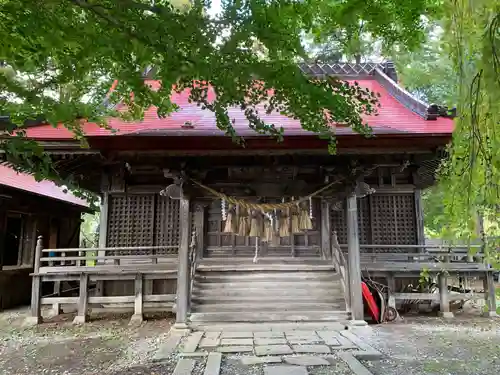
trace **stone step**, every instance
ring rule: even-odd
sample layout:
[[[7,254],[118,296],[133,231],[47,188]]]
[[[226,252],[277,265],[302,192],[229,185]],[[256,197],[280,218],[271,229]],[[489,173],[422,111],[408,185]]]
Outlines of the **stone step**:
[[[213,290],[224,292],[229,291],[251,290],[264,291],[295,290],[302,290],[306,289],[311,291],[315,290],[319,292],[323,292],[331,290],[343,292],[343,291],[340,281],[316,281],[310,280],[306,282],[302,280],[298,281],[250,281],[246,280],[225,282],[201,282],[197,279],[193,284],[193,288],[196,290],[202,290],[203,292]]]
[[[233,312],[220,312],[192,313],[189,319],[193,322],[216,322],[221,323],[244,322],[300,322],[304,321],[311,322],[319,322],[323,321],[332,322],[339,322],[346,323],[350,316],[344,311],[287,311],[285,312],[241,312],[236,314]]]
[[[291,287],[287,288],[279,287],[281,288],[273,287],[260,288],[250,287],[246,288],[232,287],[226,287],[226,284],[222,284],[220,288],[206,288],[205,285],[195,285],[193,291],[193,297],[222,298],[228,298],[235,297],[242,298],[249,297],[253,298],[257,297],[268,298],[276,298],[293,296],[298,298],[303,297],[319,298],[340,297],[344,298],[344,293],[340,285],[336,286],[328,285],[328,287],[320,285],[316,288],[306,289],[302,287],[298,288]]]
[[[314,281],[334,282],[340,280],[340,276],[335,273],[331,273],[313,272],[309,273],[301,272],[274,272],[270,273],[264,272],[253,273],[239,272],[232,274],[224,274],[214,273],[197,273],[195,276],[195,281],[204,283],[217,282],[228,282],[249,281],[254,282],[287,281],[291,282]]]
[[[245,264],[247,263],[239,264],[202,264],[197,265],[197,271],[212,272],[220,272],[227,273],[235,271],[275,271],[308,271],[312,272],[327,271],[335,271],[335,267],[330,264],[318,265],[296,264],[261,264],[257,263],[253,264]]]
[[[257,336],[262,337],[273,337],[269,332],[273,331],[278,334],[291,331],[341,331],[345,330],[347,325],[347,320],[343,321],[281,321],[272,321],[264,323],[260,322],[191,322],[190,327],[194,330],[209,332],[228,332],[232,333],[239,332],[245,333],[252,332]],[[282,337],[280,334],[278,337]]]
[[[275,265],[288,264],[317,265],[332,265],[332,260],[322,259],[315,256],[310,256],[292,257],[288,254],[285,256],[267,256],[259,258],[257,264],[271,264]],[[219,264],[229,265],[234,264],[253,264],[254,250],[251,250],[252,255],[248,257],[211,257],[198,260],[198,264],[202,265]]]
[[[299,311],[308,311],[312,310],[317,311],[322,311],[341,310],[345,309],[345,304],[343,301],[331,302],[321,302],[317,301],[309,302],[293,301],[281,302],[261,302],[257,301],[239,302],[230,303],[213,301],[213,303],[193,303],[191,308],[192,312],[252,312],[276,312]]]

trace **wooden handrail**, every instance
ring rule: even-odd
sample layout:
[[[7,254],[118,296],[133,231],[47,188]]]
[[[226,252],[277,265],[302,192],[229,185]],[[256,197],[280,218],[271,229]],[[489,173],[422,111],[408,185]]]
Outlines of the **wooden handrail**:
[[[341,249],[338,243],[337,235],[335,231],[333,231],[331,241],[332,255],[332,259],[336,268],[337,268],[339,273],[341,277],[341,281],[344,291],[345,298],[348,310],[350,310],[350,291],[349,274],[347,262]]]
[[[126,255],[94,256],[90,256],[85,255],[81,256],[53,257],[46,257],[40,258],[40,262],[55,261],[68,261],[73,260],[71,261],[86,260],[104,260],[125,259],[123,260],[130,259],[151,259],[164,258],[168,258],[167,256],[160,254],[148,254],[142,255],[139,254],[135,255]]]
[[[387,244],[360,244],[359,247],[362,248],[389,248],[412,249],[457,249],[461,249],[478,248],[478,249],[482,247],[482,245],[445,245],[447,244],[439,245],[417,245],[419,244],[414,245],[402,244],[397,245]],[[348,244],[338,244],[342,248],[347,248]]]
[[[110,251],[129,251],[134,250],[139,251],[150,250],[173,249],[178,249],[179,245],[170,245],[166,246],[148,246],[126,247],[115,247],[93,248],[68,248],[46,249],[41,250],[44,252],[79,252]]]

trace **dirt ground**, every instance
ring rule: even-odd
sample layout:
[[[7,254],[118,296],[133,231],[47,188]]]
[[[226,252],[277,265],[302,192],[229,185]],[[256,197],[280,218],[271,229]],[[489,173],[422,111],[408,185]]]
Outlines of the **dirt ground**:
[[[71,325],[72,316],[60,316],[58,320],[33,328],[26,329],[21,326],[28,310],[23,308],[0,313],[0,374],[19,375],[55,374],[62,375],[98,374],[109,375],[171,375],[177,358],[162,364],[152,364],[152,359],[160,343],[167,336],[172,320],[164,317],[149,320],[140,327],[128,327],[129,316],[117,316],[93,321],[81,326]],[[402,322],[373,326],[372,332],[365,337],[365,341],[387,355],[386,359],[365,363],[375,375],[436,375],[441,374],[476,375],[500,373],[500,319],[494,320],[468,315],[459,315],[453,322],[431,317],[406,318]]]

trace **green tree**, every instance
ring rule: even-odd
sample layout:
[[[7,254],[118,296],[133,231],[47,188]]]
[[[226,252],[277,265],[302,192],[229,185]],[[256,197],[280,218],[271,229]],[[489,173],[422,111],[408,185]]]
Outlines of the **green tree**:
[[[457,107],[458,115],[452,144],[448,151],[450,156],[441,169],[439,179],[444,193],[444,214],[449,222],[444,233],[451,237],[470,237],[475,231],[477,213],[493,226],[500,222],[500,72],[500,4],[494,0],[482,0],[471,2],[464,0],[451,0],[446,3],[448,16],[444,25],[453,67],[458,80]],[[462,227],[468,229],[463,233],[459,232]]]
[[[420,47],[412,51],[404,50],[403,51],[395,50],[391,51],[392,58],[396,64],[399,78],[403,86],[414,95],[427,102],[452,107],[456,106],[458,93],[458,77],[455,71],[449,52],[442,28],[438,23],[434,23],[427,28],[426,38]]]
[[[373,113],[376,109],[376,96],[367,90],[332,79],[318,82],[302,75],[294,62],[305,57],[301,36],[316,30],[351,30],[353,25],[363,24],[363,30],[385,42],[413,46],[420,40],[423,28],[420,15],[429,13],[436,1],[424,0],[409,2],[401,0],[383,0],[375,3],[356,0],[342,2],[277,0],[229,0],[223,2],[220,16],[209,16],[210,1],[193,0],[190,6],[174,7],[170,2],[158,0],[1,0],[0,5],[0,58],[5,68],[0,77],[0,114],[10,118],[10,132],[23,127],[26,120],[42,119],[51,124],[63,123],[81,139],[81,118],[106,126],[107,116],[120,116],[129,119],[141,119],[146,108],[156,105],[160,116],[167,116],[177,108],[169,99],[173,84],[179,90],[192,87],[191,98],[215,113],[218,127],[236,140],[242,142],[234,130],[227,111],[228,106],[242,106],[253,130],[280,138],[283,132],[278,125],[265,123],[259,117],[254,105],[268,98],[268,88],[274,88],[274,95],[269,101],[268,111],[279,111],[300,119],[304,128],[321,134],[330,140],[332,151],[335,145],[331,122],[348,123],[355,131],[365,134],[370,131],[361,118],[361,113]],[[157,92],[144,85],[142,78],[144,70],[156,67],[156,78],[162,81],[162,86]],[[70,84],[73,95],[55,97],[54,92]],[[218,98],[213,103],[207,100],[208,83],[214,87]],[[119,100],[127,104],[128,112],[116,112],[111,109]],[[265,60],[255,52],[255,40],[267,51]],[[17,144],[7,149],[13,155],[21,146]],[[114,79],[119,81],[111,94],[109,90]],[[46,174],[46,167],[38,167],[41,176]],[[33,156],[41,157],[38,149]]]

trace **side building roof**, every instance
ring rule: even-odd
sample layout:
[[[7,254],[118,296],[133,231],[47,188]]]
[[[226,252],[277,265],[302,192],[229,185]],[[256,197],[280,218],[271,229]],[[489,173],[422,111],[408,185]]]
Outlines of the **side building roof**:
[[[22,172],[18,172],[6,165],[0,164],[0,185],[38,195],[44,197],[53,199],[62,202],[77,206],[85,210],[89,209],[89,205],[86,201],[75,196],[69,192],[64,192],[62,188],[58,186],[53,182],[48,180],[36,181],[33,176]]]

